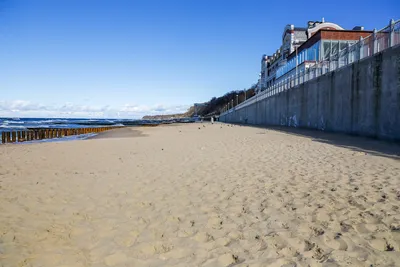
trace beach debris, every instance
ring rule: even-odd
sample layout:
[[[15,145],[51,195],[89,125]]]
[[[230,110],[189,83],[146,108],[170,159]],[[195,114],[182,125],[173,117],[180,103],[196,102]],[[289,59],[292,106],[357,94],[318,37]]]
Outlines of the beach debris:
[[[386,242],[386,246],[385,251],[394,251],[394,248],[391,244],[387,243]]]

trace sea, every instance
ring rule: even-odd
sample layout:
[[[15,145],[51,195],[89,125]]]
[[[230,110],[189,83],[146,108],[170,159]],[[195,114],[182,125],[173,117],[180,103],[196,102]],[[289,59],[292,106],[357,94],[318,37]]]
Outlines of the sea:
[[[20,131],[35,128],[80,128],[91,127],[116,126],[136,126],[156,124],[184,123],[195,122],[195,120],[191,118],[187,118],[166,120],[149,120],[127,119],[88,119],[82,118],[80,119],[76,118],[70,119],[72,118],[0,118],[0,133],[4,131]]]

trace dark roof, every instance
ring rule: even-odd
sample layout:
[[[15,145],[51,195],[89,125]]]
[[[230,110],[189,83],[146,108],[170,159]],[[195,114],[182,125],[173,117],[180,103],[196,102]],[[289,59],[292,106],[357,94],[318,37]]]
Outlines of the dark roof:
[[[307,35],[306,31],[295,31],[294,35],[295,37],[295,39],[297,39],[301,41],[306,41],[307,39]]]

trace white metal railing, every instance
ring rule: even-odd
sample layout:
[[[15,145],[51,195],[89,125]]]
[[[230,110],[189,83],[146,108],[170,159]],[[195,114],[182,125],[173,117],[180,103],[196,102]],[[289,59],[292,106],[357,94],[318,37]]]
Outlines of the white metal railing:
[[[242,108],[291,88],[308,81],[364,58],[369,57],[386,49],[400,44],[400,20],[395,21],[391,20],[389,25],[378,31],[375,30],[374,33],[365,38],[361,38],[358,42],[352,45],[348,45],[345,49],[331,56],[329,60],[326,60],[317,62],[304,71],[293,74],[289,73],[284,76],[275,84],[267,88],[267,89],[232,108],[221,113],[223,115]]]

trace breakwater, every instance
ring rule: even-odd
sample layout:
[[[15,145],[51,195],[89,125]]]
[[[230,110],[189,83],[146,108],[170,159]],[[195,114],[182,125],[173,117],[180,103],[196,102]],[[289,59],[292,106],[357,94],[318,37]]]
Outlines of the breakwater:
[[[48,139],[61,138],[69,136],[74,136],[86,134],[93,134],[102,132],[123,127],[124,126],[109,126],[105,127],[81,128],[38,128],[30,129],[19,131],[11,131],[1,132],[1,144],[12,143],[17,143],[29,141],[40,140]]]
[[[220,116],[219,121],[233,123],[243,123],[257,125],[274,125],[307,128],[365,136],[395,141],[400,141],[400,44],[376,54],[322,75],[290,88],[282,88],[270,95],[256,96]]]

